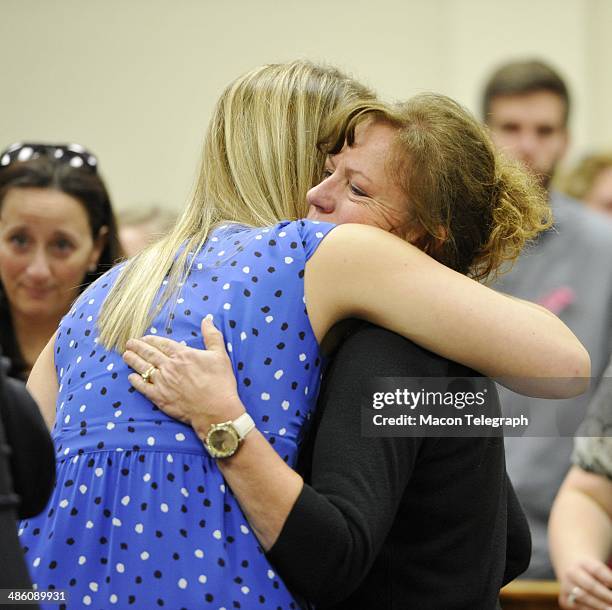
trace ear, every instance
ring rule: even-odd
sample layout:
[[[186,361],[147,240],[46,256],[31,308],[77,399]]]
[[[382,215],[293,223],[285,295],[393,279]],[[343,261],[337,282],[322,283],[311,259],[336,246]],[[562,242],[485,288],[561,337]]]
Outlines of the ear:
[[[88,267],[88,272],[94,272],[97,267],[99,259],[106,245],[108,238],[109,231],[108,226],[104,225],[100,229],[97,235],[94,240],[94,246],[91,253],[89,260]]]

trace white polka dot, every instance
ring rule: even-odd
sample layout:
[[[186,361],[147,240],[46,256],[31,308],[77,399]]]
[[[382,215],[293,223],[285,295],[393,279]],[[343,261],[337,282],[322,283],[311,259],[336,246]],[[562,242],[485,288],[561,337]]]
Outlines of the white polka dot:
[[[89,587],[91,591],[96,592],[97,592],[99,588],[98,583],[92,581],[92,582],[89,583]]]
[[[126,495],[121,499],[121,503],[123,506],[127,506],[130,502],[130,496]]]
[[[288,256],[284,258],[284,262],[287,264],[291,264],[293,262],[293,258]]]
[[[117,410],[116,412],[115,410],[114,416],[115,418],[119,418],[122,414],[122,412],[121,410]]]
[[[122,525],[122,524],[121,520],[116,517],[115,516],[112,520],[112,522],[113,526],[117,527],[121,527]]]
[[[290,402],[286,400],[284,400],[281,404],[283,410],[288,410],[289,406],[290,406]]]
[[[285,428],[281,428],[278,433],[282,436],[286,434],[286,430]]]
[[[78,359],[77,357],[76,362],[77,364],[81,362],[82,358],[82,356],[78,356]]]
[[[310,222],[315,225],[321,224],[320,223],[320,221],[314,221],[314,220]]]
[[[246,332],[242,331],[240,334],[240,338],[242,342],[243,341],[247,339],[247,335]]]
[[[173,463],[173,457],[170,453],[168,456],[167,454],[166,461],[169,463]]]
[[[180,304],[184,303],[184,297],[183,299],[182,297],[177,299],[177,304]]]
[[[69,448],[66,448],[63,453],[65,455],[69,455],[67,454],[71,451],[70,450]]]
[[[203,266],[202,263],[198,263],[197,265],[197,269],[200,270],[204,267]]]
[[[279,380],[284,374],[284,371],[280,369],[274,373],[274,375],[275,379]]]
[[[88,529],[92,529],[94,527],[94,523],[90,520],[88,522],[87,520],[86,527]]]
[[[79,491],[83,494],[85,494],[87,491],[87,486],[83,484],[82,483],[79,487]]]
[[[194,552],[195,557],[200,558],[200,559],[204,557],[204,552],[200,549],[196,549]]]
[[[179,433],[175,434],[175,439],[178,441],[184,441],[186,437],[185,436],[183,433]]]
[[[306,354],[302,353],[299,356],[299,360],[302,362],[306,360]]]
[[[242,271],[246,274],[250,273],[250,267],[246,266],[242,268]]]
[[[92,317],[91,315],[87,317],[87,322],[91,322],[93,319],[93,315]]]
[[[67,507],[69,503],[67,499],[63,499],[59,504],[60,508],[65,508]]]
[[[215,530],[213,533],[213,537],[219,540],[220,538],[221,540],[222,535],[220,530]]]
[[[261,399],[265,401],[268,401],[270,398],[270,394],[265,392],[261,394]]]
[[[265,319],[266,323],[270,323],[274,320],[273,316],[269,315],[265,317]]]
[[[264,237],[263,236],[259,234],[255,237],[256,240],[260,240]]]
[[[147,443],[149,446],[153,446],[155,443],[155,438],[151,436],[150,435],[147,439]]]
[[[183,487],[180,491],[181,491],[181,494],[185,497],[189,497],[189,493],[187,489]]]
[[[140,555],[140,558],[143,560],[147,560],[150,556],[148,552],[147,551],[143,551]]]
[[[134,528],[136,532],[140,534],[143,533],[144,529],[143,524],[141,523],[137,523]]]
[[[75,341],[73,340],[72,339],[69,343],[69,348],[72,348],[74,345]]]
[[[90,305],[94,304],[95,300],[94,299],[90,299],[88,302],[89,306]]]
[[[67,415],[64,419],[64,423],[67,424],[69,423],[71,418],[70,419],[70,415]]]
[[[84,405],[81,405],[79,410],[82,414],[86,409],[86,405],[82,404]]]
[[[124,573],[125,571],[125,567],[123,563],[117,563],[116,565],[116,569],[118,573]]]
[[[78,563],[79,565],[83,565],[86,563],[87,559],[85,556],[81,555],[78,559]]]
[[[109,602],[113,604],[117,603],[118,599],[118,596],[115,594],[111,594],[109,598]]]
[[[107,371],[111,371],[114,367],[114,363],[111,363],[106,367]]]
[[[150,481],[151,479],[151,474],[149,473],[145,473],[147,474],[143,475],[143,481],[146,482]]]
[[[205,584],[207,581],[207,577],[204,575],[199,575],[198,580],[201,584]]]
[[[227,348],[228,353],[232,353],[233,352],[233,348],[232,343],[228,342],[226,345],[226,350]]]
[[[41,558],[39,557],[36,557],[32,563],[33,567],[37,567],[39,566],[41,562]]]
[[[211,241],[214,242],[218,242],[219,240],[219,238],[215,236],[211,238]]]
[[[155,327],[151,327],[149,332],[151,333],[149,334],[157,334],[158,331],[157,330]]]
[[[89,595],[85,595],[82,600],[82,603],[87,606],[91,605],[92,601],[91,597]]]
[[[107,430],[111,430],[115,428],[115,424],[112,422],[108,422],[106,426]]]
[[[169,509],[168,505],[166,503],[162,503],[160,506],[160,510],[165,513],[167,513]]]
[[[96,468],[94,472],[95,472],[96,477],[101,477],[103,474],[103,470],[101,467],[97,467],[99,468]]]
[[[18,529],[18,536],[21,536],[23,534],[24,528],[22,527]]]
[[[223,286],[223,290],[228,290],[230,287],[230,283],[225,283]]]
[[[226,253],[224,252],[226,251],[222,250],[217,253],[217,256],[221,257],[222,256]]]
[[[186,589],[188,584],[187,580],[185,578],[181,578],[178,582],[178,587],[182,589]]]
[[[307,385],[304,389],[304,394],[307,395],[308,395],[308,394],[309,389]]]
[[[210,313],[206,315],[204,319],[211,321],[215,320],[213,314]]]
[[[226,302],[225,304],[224,302],[223,309],[226,310],[230,310],[231,308],[231,304]]]
[[[243,534],[248,534],[249,532],[249,530],[244,524],[240,526],[240,529]]]
[[[317,232],[316,231],[315,236],[320,239],[323,237],[323,233],[321,232]]]
[[[267,575],[269,579],[274,579],[275,577],[275,573],[270,569],[269,571],[268,569]]]
[[[223,493],[227,492],[226,491],[226,488],[224,484],[220,484],[219,487],[220,491]]]
[[[85,389],[88,390],[90,390],[92,386],[92,384],[93,383],[89,382],[85,385]]]

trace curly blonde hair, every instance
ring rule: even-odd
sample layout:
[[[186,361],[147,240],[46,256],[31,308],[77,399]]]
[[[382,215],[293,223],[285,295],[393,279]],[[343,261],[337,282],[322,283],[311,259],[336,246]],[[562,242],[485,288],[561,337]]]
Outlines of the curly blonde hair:
[[[353,145],[356,126],[365,120],[379,121],[389,124],[398,130],[388,169],[406,195],[406,233],[417,234],[411,241],[440,262],[477,280],[491,280],[518,257],[527,242],[552,225],[552,215],[544,192],[534,179],[518,165],[497,153],[486,130],[471,113],[450,98],[438,94],[427,93],[418,95],[403,103],[391,105],[376,101],[356,103],[335,115],[328,134],[320,146],[330,154],[337,154],[345,144]]]

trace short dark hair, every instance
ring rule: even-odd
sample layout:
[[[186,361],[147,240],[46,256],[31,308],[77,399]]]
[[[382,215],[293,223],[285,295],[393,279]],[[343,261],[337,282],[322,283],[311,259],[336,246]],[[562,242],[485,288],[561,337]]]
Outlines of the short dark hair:
[[[501,96],[520,95],[543,91],[554,93],[561,98],[565,106],[564,125],[567,125],[570,108],[570,98],[567,86],[562,77],[550,66],[539,60],[523,60],[505,64],[496,69],[487,82],[484,91],[482,101],[482,113],[484,122],[488,122],[491,103],[494,98]]]

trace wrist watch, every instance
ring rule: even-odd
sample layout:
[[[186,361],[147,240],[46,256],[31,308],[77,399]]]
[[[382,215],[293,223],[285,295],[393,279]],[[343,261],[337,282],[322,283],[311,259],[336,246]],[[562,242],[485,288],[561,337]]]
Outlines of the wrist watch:
[[[226,458],[235,454],[239,447],[240,443],[255,427],[255,423],[249,414],[245,412],[236,419],[212,425],[206,436],[203,440],[205,446],[212,458]]]

